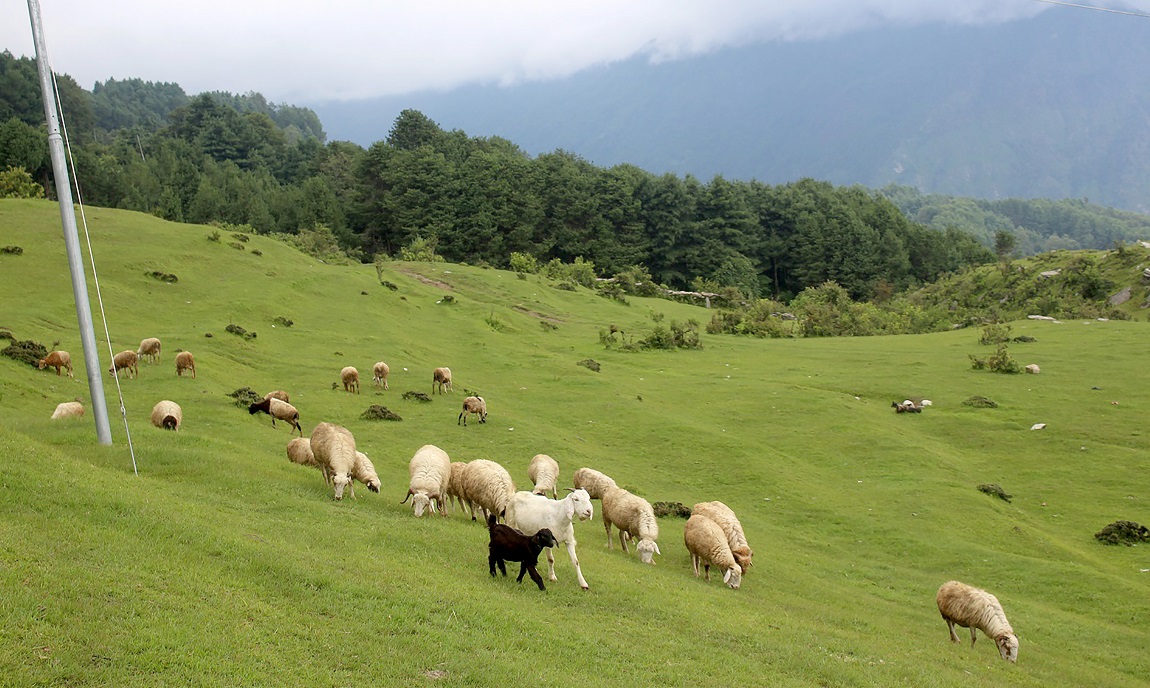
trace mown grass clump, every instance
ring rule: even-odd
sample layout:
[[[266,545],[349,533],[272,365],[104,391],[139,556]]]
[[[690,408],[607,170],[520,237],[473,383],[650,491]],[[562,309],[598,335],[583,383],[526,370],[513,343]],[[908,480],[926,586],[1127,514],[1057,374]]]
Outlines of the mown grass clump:
[[[962,405],[975,408],[998,408],[998,403],[982,395],[975,395],[968,398],[962,402]]]
[[[154,270],[144,274],[153,279],[167,283],[174,283],[178,282],[178,278],[175,274]]]
[[[377,405],[373,404],[366,409],[359,417],[364,420],[377,420],[400,421],[404,420],[398,414],[381,405]]]
[[[262,400],[264,396],[249,387],[243,387],[237,389],[232,392],[227,394],[227,396],[233,398],[236,406],[246,408],[252,404]]]
[[[679,502],[658,501],[651,504],[653,511],[656,517],[664,517],[689,518],[691,514],[691,509]]]
[[[421,392],[408,390],[401,395],[401,399],[423,403],[430,403],[432,400],[428,394]]]
[[[225,331],[248,340],[256,338],[257,334],[253,331],[250,332],[241,326],[234,324],[230,324],[225,327]]]
[[[0,248],[0,254],[11,255],[23,255],[23,248],[19,246],[13,245],[8,245]]]
[[[1114,545],[1124,545],[1131,546],[1141,543],[1150,542],[1150,528],[1129,520],[1120,520],[1107,525],[1093,536],[1103,544]]]
[[[979,491],[998,498],[1009,503],[1014,495],[1007,494],[1002,487],[996,484],[981,484],[976,487]]]
[[[577,366],[578,365],[585,367],[595,372],[600,372],[601,368],[601,364],[593,359],[587,358],[588,359],[583,359],[577,362]]]
[[[32,340],[12,340],[8,346],[3,349],[1,353],[5,356],[27,364],[33,367],[37,367],[40,360],[47,356],[48,352],[47,348],[39,342]]]

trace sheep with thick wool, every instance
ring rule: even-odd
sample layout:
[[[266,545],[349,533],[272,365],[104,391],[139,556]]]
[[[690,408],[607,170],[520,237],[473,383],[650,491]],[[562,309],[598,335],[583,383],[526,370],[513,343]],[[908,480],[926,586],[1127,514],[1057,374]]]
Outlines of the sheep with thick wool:
[[[320,422],[310,436],[310,445],[316,461],[323,467],[331,478],[335,500],[341,500],[345,489],[350,485],[357,460],[355,439],[347,428],[328,422]]]
[[[290,397],[287,391],[281,390],[274,390],[269,392],[262,398],[266,399],[264,400],[273,398],[277,399],[286,403],[290,403]]]
[[[573,484],[576,489],[585,489],[593,499],[602,499],[603,494],[609,489],[616,488],[617,484],[613,479],[599,471],[587,467],[583,467],[576,470],[573,475]]]
[[[732,554],[744,573],[746,573],[752,564],[753,552],[750,548],[740,522],[733,510],[721,501],[710,501],[695,504],[692,508],[691,515],[698,514],[703,515],[718,524],[723,531],[728,541]]]
[[[69,377],[74,379],[72,362],[70,354],[66,351],[56,350],[47,354],[46,357],[38,361],[38,369],[44,369],[48,367],[55,368],[57,376],[61,376],[61,369],[67,370]]]
[[[700,577],[699,564],[704,566],[705,578],[709,582],[709,567],[714,565],[723,571],[723,580],[731,589],[738,589],[741,582],[742,570],[735,560],[724,532],[718,524],[703,515],[697,514],[689,518],[684,527],[684,542],[690,554],[695,577]]]
[[[345,391],[350,392],[354,391],[357,395],[360,391],[359,384],[359,371],[353,366],[347,366],[341,369],[340,376]]]
[[[162,345],[158,338],[151,337],[142,340],[136,353],[139,357],[148,359],[149,363],[154,363],[159,362]]]
[[[485,522],[489,513],[505,520],[507,506],[516,489],[514,482],[506,469],[496,462],[484,459],[470,461],[463,474],[459,486],[459,494],[472,508],[472,520],[476,520],[474,511],[476,507],[482,514]]]
[[[85,412],[82,402],[77,401],[59,403],[51,416],[51,420],[74,418],[78,418],[83,416]]]
[[[447,503],[455,503],[459,509],[464,510],[473,511],[471,504],[466,500],[461,491],[464,479],[463,476],[468,466],[467,462],[457,461],[450,463],[449,480],[445,490],[445,494],[447,501],[442,506],[446,506]]]
[[[388,378],[390,370],[386,362],[381,361],[374,363],[373,370],[373,382],[376,387],[381,387],[385,390],[389,389]]]
[[[178,376],[182,376],[185,371],[189,371],[194,379],[196,376],[196,369],[194,357],[192,353],[188,351],[180,351],[177,355],[175,361],[176,371]]]
[[[450,368],[444,367],[439,367],[433,370],[433,395],[438,392],[442,394],[452,390],[452,374]]]
[[[271,418],[273,429],[277,419],[288,423],[303,436],[302,429],[299,421],[300,415],[297,409],[291,404],[269,395],[262,400],[248,405],[249,413],[253,415],[260,412],[268,414]]]
[[[169,400],[162,400],[153,407],[151,415],[151,422],[155,427],[169,430],[178,431],[182,423],[182,409],[176,402]]]
[[[534,486],[532,491],[536,494],[545,495],[550,491],[552,498],[557,498],[557,486],[559,471],[559,466],[556,460],[545,454],[536,454],[530,462],[528,469],[528,477]]]
[[[444,516],[449,515],[443,503],[452,475],[452,463],[447,453],[437,446],[428,444],[416,451],[409,463],[409,491],[401,504],[406,503],[408,497],[412,499],[413,514],[421,518],[425,511],[435,512],[437,510]]]
[[[551,531],[557,543],[565,543],[572,564],[575,569],[578,585],[585,590],[590,588],[581,571],[577,555],[573,524],[574,519],[588,520],[593,518],[593,507],[591,499],[585,489],[572,490],[563,500],[553,500],[527,491],[515,492],[507,507],[507,524],[525,533],[538,531],[545,528]],[[548,547],[547,552],[549,571],[549,580],[556,581],[553,548]]]
[[[976,630],[982,630],[988,637],[993,638],[1002,658],[1013,663],[1017,661],[1019,642],[998,600],[993,594],[958,581],[951,580],[941,585],[936,596],[937,606],[942,617],[947,624],[952,642],[957,643],[961,641],[955,631],[955,625],[969,628],[972,647],[976,640]]]
[[[360,451],[356,451],[351,477],[367,486],[369,490],[376,493],[380,493],[381,482],[370,458],[364,453]],[[350,482],[348,487],[350,495],[354,498],[354,492]]]
[[[486,423],[487,409],[485,401],[481,396],[469,396],[463,401],[462,410],[457,420],[457,425],[461,422],[466,428],[467,422],[467,418],[472,414],[479,416],[479,423]]]
[[[608,549],[612,548],[611,528],[613,524],[619,531],[620,545],[624,552],[629,554],[628,539],[633,538],[637,540],[636,549],[642,563],[654,564],[654,554],[662,555],[657,543],[659,528],[652,506],[647,500],[624,489],[616,487],[607,490],[601,498],[601,511],[606,532]]]
[[[134,378],[138,376],[138,355],[135,351],[125,350],[114,355],[113,362],[108,371],[116,376],[120,370],[127,370],[130,374],[129,376]]]

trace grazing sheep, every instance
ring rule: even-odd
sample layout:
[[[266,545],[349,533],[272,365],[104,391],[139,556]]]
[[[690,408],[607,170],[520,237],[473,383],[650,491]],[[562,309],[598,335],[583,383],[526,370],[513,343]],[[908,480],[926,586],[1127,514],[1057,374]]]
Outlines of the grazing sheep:
[[[57,376],[61,376],[61,368],[66,369],[70,378],[74,378],[73,371],[73,367],[70,354],[67,351],[58,350],[50,352],[45,358],[38,360],[38,369],[44,369],[47,367],[54,367],[56,371]]]
[[[302,438],[302,429],[299,422],[299,412],[293,405],[273,397],[268,396],[262,400],[248,405],[249,413],[253,415],[261,411],[271,416],[273,428],[277,419],[287,422],[294,428],[299,431]]]
[[[265,400],[273,398],[277,399],[286,403],[290,402],[289,394],[285,391],[281,390],[275,390],[267,393],[264,397]]]
[[[447,510],[442,503],[452,476],[452,464],[446,452],[436,446],[428,444],[416,451],[409,463],[409,491],[401,504],[406,503],[408,498],[412,498],[412,506],[415,517],[420,517],[429,509],[432,513],[438,509],[443,516],[447,516]]]
[[[155,427],[169,430],[178,431],[182,423],[182,409],[177,403],[169,400],[162,400],[155,405],[152,411],[151,418],[151,422]]]
[[[194,358],[191,352],[187,351],[180,351],[176,357],[176,371],[178,376],[182,376],[184,371],[189,369],[194,379],[196,376],[196,370]]]
[[[445,393],[452,390],[452,375],[450,369],[446,367],[438,367],[433,372],[433,395],[436,393]]]
[[[997,598],[989,592],[952,580],[941,585],[936,596],[937,606],[942,617],[948,626],[951,641],[956,643],[960,642],[954,628],[956,624],[970,629],[972,647],[976,640],[976,629],[982,630],[988,637],[993,638],[1002,658],[1016,663],[1019,646],[1019,642]]]
[[[310,444],[316,461],[325,468],[327,473],[331,478],[335,500],[341,500],[345,489],[350,485],[356,461],[357,461],[355,440],[351,432],[342,426],[326,422],[320,422],[312,432]]]
[[[449,479],[445,491],[447,502],[454,502],[461,509],[467,509],[473,513],[473,507],[465,498],[460,491],[464,481],[463,476],[467,467],[467,462],[451,462],[450,466]],[[447,503],[443,503],[440,508],[446,507]],[[447,509],[443,508],[446,514]]]
[[[1040,374],[1040,367],[1036,364],[1027,364],[1024,369],[1026,373],[1033,374]]]
[[[381,387],[385,390],[389,389],[388,383],[389,367],[385,362],[379,361],[373,365],[373,381],[376,387]]]
[[[911,400],[905,400],[902,402],[892,402],[892,408],[895,408],[896,413],[922,413],[922,406],[914,404]]]
[[[627,541],[631,538],[639,540],[636,546],[641,562],[654,565],[653,555],[657,554],[661,555],[657,542],[659,528],[652,506],[647,500],[621,488],[608,489],[602,498],[602,514],[607,537],[608,550],[612,547],[611,530],[612,525],[618,528],[621,547],[625,553],[629,553]]]
[[[457,426],[462,420],[462,424],[466,427],[467,423],[467,417],[471,414],[475,414],[479,416],[479,423],[485,423],[487,415],[487,410],[485,400],[479,396],[469,396],[463,401],[462,410],[457,420]]]
[[[533,493],[545,496],[550,491],[552,498],[557,498],[557,485],[559,470],[559,466],[556,460],[546,454],[537,454],[532,459],[528,468],[528,478],[534,484]]]
[[[352,366],[345,366],[340,373],[340,377],[345,391],[359,393],[359,374],[357,369]]]
[[[477,509],[482,512],[485,521],[488,514],[494,514],[500,518],[506,518],[506,511],[508,503],[516,491],[513,480],[504,467],[492,460],[478,459],[470,462],[463,473],[458,492],[472,510],[472,520],[476,520],[474,512]]]
[[[351,474],[352,479],[357,480],[367,486],[369,490],[376,493],[380,493],[381,483],[373,464],[367,455],[359,451],[355,451],[355,460]],[[351,481],[348,485],[349,494],[355,499]]]
[[[134,378],[138,376],[138,354],[130,350],[126,350],[116,354],[113,358],[113,363],[108,372],[118,376],[118,372],[123,369],[127,369],[130,374],[129,376]]]
[[[301,465],[319,468],[320,466],[315,457],[310,445],[310,439],[305,437],[299,437],[289,440],[286,446],[286,453],[291,462]]]
[[[585,489],[592,498],[601,500],[604,493],[609,489],[618,487],[613,479],[606,475],[594,469],[584,467],[576,470],[573,475],[573,483],[575,488],[580,489]]]
[[[691,556],[695,577],[699,577],[699,564],[704,564],[705,578],[709,582],[709,569],[712,564],[724,571],[723,581],[732,589],[738,589],[741,582],[742,570],[733,557],[726,537],[719,525],[705,516],[693,514],[687,521],[684,528],[684,542]]]
[[[76,400],[71,402],[65,402],[58,404],[51,417],[52,420],[72,418],[78,418],[83,416],[85,412],[83,405]]]
[[[135,352],[138,356],[147,358],[151,364],[159,361],[161,350],[161,341],[155,337],[142,340],[139,349]]]
[[[524,532],[536,532],[545,528],[550,529],[557,543],[565,543],[571,562],[575,569],[578,585],[585,590],[590,588],[582,574],[575,548],[577,543],[574,536],[573,519],[586,520],[593,518],[593,508],[591,499],[586,490],[575,489],[562,500],[552,500],[540,495],[525,491],[515,493],[507,507],[507,524]],[[548,548],[549,580],[555,581],[553,548]]]
[[[752,564],[753,552],[749,546],[741,524],[733,511],[726,505],[720,501],[709,501],[695,504],[691,511],[692,515],[698,514],[706,517],[718,524],[725,534],[733,556],[745,575]]]
[[[555,547],[558,543],[551,531],[546,528],[541,529],[532,536],[528,536],[518,530],[504,524],[498,524],[493,514],[488,516],[489,542],[489,568],[491,576],[495,577],[496,565],[506,578],[505,561],[520,562],[521,566],[517,581],[520,584],[526,571],[541,590],[545,590],[545,585],[537,569],[538,557],[543,549]]]

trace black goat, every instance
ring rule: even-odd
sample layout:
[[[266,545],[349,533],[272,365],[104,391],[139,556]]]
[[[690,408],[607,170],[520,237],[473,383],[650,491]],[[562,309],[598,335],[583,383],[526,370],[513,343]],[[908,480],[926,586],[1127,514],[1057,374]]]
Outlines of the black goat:
[[[491,513],[488,517],[488,528],[490,536],[489,549],[489,567],[492,578],[496,575],[496,565],[506,577],[505,561],[520,562],[521,566],[516,582],[521,583],[525,573],[529,574],[540,590],[546,590],[542,578],[536,568],[539,555],[545,547],[556,547],[557,542],[550,529],[544,528],[529,537],[520,531],[507,525],[498,523],[495,515]]]

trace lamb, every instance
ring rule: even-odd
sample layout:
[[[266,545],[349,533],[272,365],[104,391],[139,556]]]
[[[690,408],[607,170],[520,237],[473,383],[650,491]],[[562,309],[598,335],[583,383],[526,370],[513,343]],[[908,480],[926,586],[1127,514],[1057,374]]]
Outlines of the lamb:
[[[550,491],[552,498],[557,498],[556,484],[558,480],[559,466],[556,460],[546,454],[538,454],[532,458],[528,468],[528,476],[534,486],[533,490],[534,494],[545,495]]]
[[[320,422],[311,434],[310,445],[316,460],[331,478],[335,500],[341,500],[345,489],[350,485],[357,458],[355,441],[351,432],[342,426],[326,422]]]
[[[463,424],[466,428],[468,416],[472,414],[479,415],[479,423],[485,423],[487,415],[487,410],[485,400],[479,396],[469,396],[464,400],[461,412],[457,420],[457,426],[461,420]]]
[[[345,391],[359,393],[359,374],[357,369],[352,366],[345,366],[340,373],[340,377]]]
[[[389,389],[388,383],[389,367],[385,362],[379,361],[373,365],[373,381],[376,387],[381,387],[385,390]]]
[[[410,484],[407,495],[401,504],[406,503],[408,498],[412,498],[412,506],[415,517],[420,517],[428,510],[433,512],[438,509],[443,516],[447,516],[447,510],[442,503],[452,476],[452,463],[446,452],[436,446],[428,444],[417,450],[409,463]]]
[[[548,528],[541,529],[530,537],[506,524],[498,524],[493,514],[488,516],[489,542],[489,568],[491,576],[495,577],[496,565],[506,577],[505,561],[521,562],[521,568],[516,582],[521,583],[526,571],[542,592],[546,588],[537,569],[538,556],[544,548],[551,548],[557,545],[554,535]]]
[[[154,406],[151,415],[151,422],[155,427],[169,430],[178,431],[182,423],[182,409],[176,402],[168,400],[162,400]]]
[[[299,420],[299,411],[291,404],[269,395],[262,400],[248,405],[249,413],[253,415],[261,411],[271,416],[273,428],[277,419],[288,423],[303,436]]]
[[[696,503],[693,507],[691,513],[705,516],[719,525],[726,537],[733,556],[743,572],[747,572],[752,563],[753,552],[749,546],[741,524],[733,511],[721,501]]]
[[[194,379],[196,376],[196,370],[194,358],[191,352],[185,351],[180,351],[176,357],[176,371],[178,376],[182,376],[184,371],[189,369]]]
[[[446,367],[438,367],[433,372],[433,395],[436,393],[445,393],[452,390],[452,375],[450,369]]]
[[[990,593],[960,582],[952,580],[941,585],[936,596],[937,606],[942,617],[948,626],[951,641],[956,643],[960,642],[954,628],[956,624],[970,629],[972,647],[976,640],[976,629],[982,630],[987,636],[994,639],[1002,658],[1013,663],[1017,661],[1019,642],[997,598]]]
[[[516,492],[507,507],[507,521],[510,526],[525,532],[536,532],[544,528],[550,529],[557,543],[565,543],[571,562],[575,569],[578,585],[586,591],[589,587],[581,571],[576,552],[576,541],[574,536],[573,519],[577,516],[581,521],[593,518],[593,509],[591,499],[585,489],[575,489],[562,500],[553,500],[526,491]],[[549,580],[555,581],[553,548],[548,548]]]
[[[267,393],[264,397],[265,400],[272,398],[277,399],[286,403],[290,402],[289,394],[285,391],[281,390],[275,390]]]
[[[654,554],[661,554],[657,542],[659,528],[652,506],[647,500],[621,488],[608,489],[602,498],[602,512],[607,538],[607,547],[611,550],[611,525],[618,528],[621,547],[625,553],[629,553],[627,540],[632,537],[638,540],[636,548],[642,562],[654,565]]]
[[[606,475],[594,469],[584,467],[576,470],[573,475],[573,483],[575,488],[585,489],[592,498],[601,500],[604,493],[609,489],[617,487],[617,485],[613,479]]]
[[[70,354],[66,351],[58,350],[50,352],[45,358],[38,360],[38,369],[44,369],[47,367],[54,367],[56,371],[57,376],[61,376],[61,370],[62,368],[67,370],[70,378],[74,378],[73,371],[73,367]]]
[[[712,564],[724,571],[723,581],[732,589],[738,589],[741,582],[742,570],[732,554],[726,537],[719,525],[701,514],[691,515],[684,526],[684,542],[690,554],[695,577],[699,577],[699,564],[704,564],[705,578],[709,582],[709,569]]]
[[[459,487],[459,493],[472,510],[472,520],[476,520],[474,511],[477,507],[483,514],[485,519],[491,513],[500,518],[506,518],[506,510],[509,502],[517,490],[509,473],[498,463],[483,459],[470,461],[462,476]]]
[[[76,400],[71,402],[65,402],[58,404],[51,417],[52,420],[74,418],[78,418],[83,416],[85,412],[83,405]]]
[[[127,369],[131,377],[138,377],[138,353],[130,350],[126,350],[116,354],[113,358],[113,363],[108,372],[114,374],[123,369]]]
[[[161,350],[161,341],[155,337],[142,340],[136,354],[141,357],[146,357],[150,363],[159,362]]]

